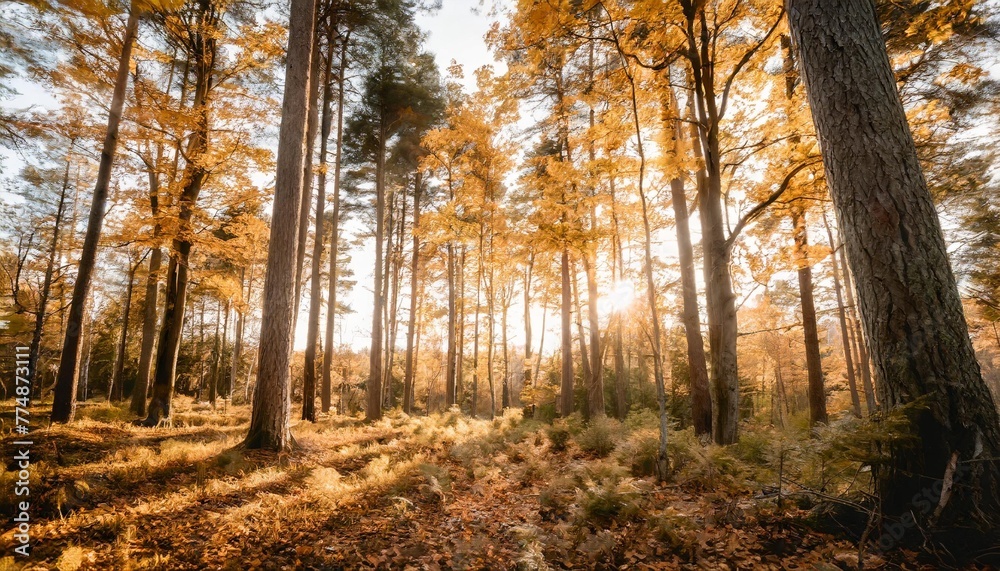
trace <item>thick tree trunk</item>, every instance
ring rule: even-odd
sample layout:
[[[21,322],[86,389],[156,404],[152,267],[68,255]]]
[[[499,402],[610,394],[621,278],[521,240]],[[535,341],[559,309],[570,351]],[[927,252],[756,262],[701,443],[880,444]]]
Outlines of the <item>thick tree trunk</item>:
[[[297,323],[302,295],[304,261],[309,231],[309,216],[311,209],[313,181],[314,176],[313,163],[315,144],[319,128],[320,63],[322,59],[319,51],[320,43],[318,33],[313,37],[309,76],[307,124],[303,165],[302,199],[300,206],[298,226],[298,238],[295,274],[295,286],[293,318],[293,338]]]
[[[138,7],[130,6],[118,67],[92,203],[69,310],[68,319],[54,392],[51,421],[59,423],[71,422],[75,414],[75,400],[84,307],[90,291],[91,279],[96,263],[96,258],[110,183],[111,172],[117,147],[119,127],[128,83],[131,54],[138,26],[139,14]]]
[[[808,243],[807,228],[804,213],[796,209],[792,213],[793,228],[801,309],[803,324],[804,344],[806,356],[808,381],[807,390],[810,414],[810,424],[827,423],[828,419],[821,358],[819,346],[816,312],[813,297],[812,269],[808,254]]]
[[[303,150],[309,102],[310,63],[313,46],[316,4],[315,0],[291,0],[287,65],[279,138],[274,203],[263,295],[263,310],[260,338],[258,374],[248,435],[244,443],[246,447],[279,450],[288,448],[294,443],[289,429],[290,407],[290,360],[294,333],[292,327],[293,319],[299,212],[301,205],[305,159]]]
[[[951,270],[938,217],[920,167],[872,2],[865,0],[789,0],[789,22],[800,57],[831,194],[836,205],[852,271],[856,279],[863,323],[875,366],[876,380],[883,405],[889,409],[906,410],[915,442],[894,444],[885,465],[876,466],[875,474],[883,515],[915,517],[922,530],[939,523],[966,526],[970,517],[995,536],[1000,512],[1000,420],[994,400],[983,380],[969,335],[956,282]],[[941,481],[940,494],[929,485]],[[916,503],[927,492],[931,501]]]

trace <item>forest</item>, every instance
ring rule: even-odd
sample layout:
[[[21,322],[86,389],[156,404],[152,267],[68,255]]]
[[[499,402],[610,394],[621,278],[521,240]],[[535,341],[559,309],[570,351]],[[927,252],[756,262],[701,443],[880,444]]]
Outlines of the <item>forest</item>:
[[[982,0],[0,0],[0,438],[2,446],[0,569],[412,569],[1000,569],[1000,3]],[[475,47],[459,38],[471,21],[486,22]]]

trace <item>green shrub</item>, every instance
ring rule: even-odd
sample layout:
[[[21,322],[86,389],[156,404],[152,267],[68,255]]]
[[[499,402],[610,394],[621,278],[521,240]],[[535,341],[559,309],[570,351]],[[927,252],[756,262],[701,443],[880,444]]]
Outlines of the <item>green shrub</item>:
[[[554,452],[560,452],[566,449],[570,439],[571,434],[564,421],[558,420],[546,429],[546,436],[548,437],[550,449]]]
[[[636,518],[641,512],[639,503],[640,493],[632,480],[623,480],[615,484],[607,483],[595,485],[579,491],[577,500],[583,521],[604,525],[613,521],[625,521]]]
[[[605,457],[614,451],[622,431],[622,425],[616,420],[604,416],[593,420],[576,438],[581,449],[598,457]]]
[[[621,441],[615,451],[615,457],[619,463],[628,466],[632,475],[638,477],[652,476],[656,475],[659,444],[659,431],[646,428],[634,431]]]

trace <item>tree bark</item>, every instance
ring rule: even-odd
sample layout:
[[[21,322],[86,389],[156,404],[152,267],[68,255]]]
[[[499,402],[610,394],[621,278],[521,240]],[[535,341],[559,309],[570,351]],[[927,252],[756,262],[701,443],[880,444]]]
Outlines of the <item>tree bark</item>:
[[[263,311],[260,337],[258,375],[249,430],[244,444],[247,448],[286,449],[294,444],[289,428],[290,408],[290,360],[294,333],[292,327],[293,319],[299,212],[301,206],[305,159],[304,148],[309,101],[310,64],[313,46],[316,4],[315,0],[291,0],[288,52],[279,138],[274,202],[268,254],[268,263],[263,292]]]
[[[875,376],[882,403],[887,408],[905,412],[915,442],[893,444],[888,460],[874,469],[882,510],[888,516],[911,515],[924,530],[939,524],[967,524],[971,515],[987,531],[1000,517],[1000,420],[994,400],[979,370],[936,211],[923,176],[872,2],[865,0],[789,0],[789,22],[800,57],[831,194],[837,209],[851,268],[856,279],[863,324],[875,367]],[[946,487],[954,477],[962,483],[935,498],[936,507],[914,510],[914,498],[926,491],[930,482],[943,482]]]
[[[805,214],[797,209],[793,209],[792,216],[798,279],[808,377],[807,393],[808,395],[811,425],[828,422],[821,357],[819,347],[817,319],[813,296],[812,270],[808,255],[808,240]]]
[[[369,362],[370,368],[367,391],[366,421],[375,421],[381,419],[382,375],[383,299],[383,259],[385,203],[385,142],[387,135],[384,126],[381,126],[376,161],[376,210],[375,214],[376,228],[374,239],[376,251],[374,266],[373,286],[372,329]]]
[[[54,392],[51,421],[58,423],[72,422],[75,414],[75,402],[84,307],[90,291],[91,280],[94,269],[110,183],[111,172],[118,142],[118,135],[128,80],[131,55],[138,26],[139,14],[138,7],[130,6],[116,77],[106,131],[92,203],[69,310],[68,319]]]

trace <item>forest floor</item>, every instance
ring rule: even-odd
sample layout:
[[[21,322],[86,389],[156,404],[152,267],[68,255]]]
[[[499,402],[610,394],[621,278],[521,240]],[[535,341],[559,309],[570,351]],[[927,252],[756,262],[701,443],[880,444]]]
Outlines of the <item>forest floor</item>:
[[[650,446],[655,452],[655,434],[639,416],[612,430],[586,430],[565,422],[555,428],[511,413],[493,420],[472,420],[455,413],[411,417],[396,413],[373,425],[354,418],[331,416],[292,426],[298,449],[285,455],[241,450],[249,414],[246,406],[213,411],[206,405],[178,399],[171,428],[149,429],[130,425],[127,410],[105,404],[80,406],[79,420],[68,426],[54,426],[33,431],[31,561],[0,558],[1,569],[583,569],[858,569],[858,549],[845,532],[816,530],[810,509],[786,498],[779,509],[776,493],[754,482],[743,461],[718,451],[696,452],[672,446],[673,461],[686,464],[669,483],[659,485],[649,473]],[[901,558],[863,553],[865,569],[900,568]],[[5,471],[2,477],[4,513],[11,513],[15,472]],[[3,556],[13,553],[13,532],[6,529],[0,540]],[[14,436],[4,435],[4,451],[12,451]],[[685,446],[710,450],[695,442]]]

